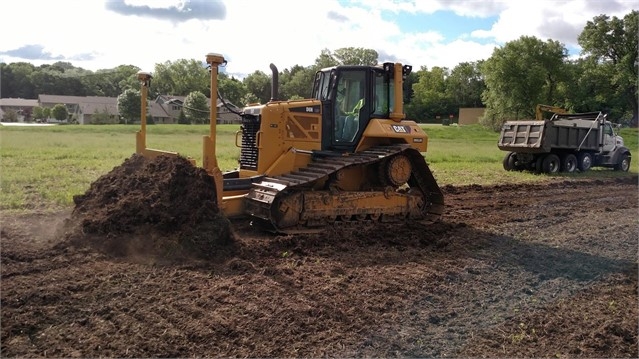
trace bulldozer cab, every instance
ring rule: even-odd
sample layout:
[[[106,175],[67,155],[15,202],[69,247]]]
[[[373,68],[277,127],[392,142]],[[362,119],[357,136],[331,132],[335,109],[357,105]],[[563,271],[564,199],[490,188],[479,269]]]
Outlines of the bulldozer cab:
[[[361,138],[364,131],[371,118],[389,118],[393,108],[394,97],[394,84],[393,80],[394,72],[393,63],[383,66],[340,66],[324,69],[317,72],[313,90],[313,98],[322,101],[323,112],[323,133],[332,134],[322,138],[322,149],[353,151]]]

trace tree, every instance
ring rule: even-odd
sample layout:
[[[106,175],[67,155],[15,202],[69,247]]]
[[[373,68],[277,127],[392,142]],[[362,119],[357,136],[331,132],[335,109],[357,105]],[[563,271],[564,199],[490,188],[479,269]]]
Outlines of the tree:
[[[193,91],[186,96],[183,107],[184,112],[187,118],[190,122],[198,124],[201,123],[205,123],[209,118],[209,109],[208,105],[209,99],[201,92],[197,91]]]
[[[339,63],[337,59],[335,59],[335,58],[330,50],[325,48],[326,49],[322,49],[320,55],[315,59],[314,68],[317,70],[330,67],[337,66]]]
[[[486,87],[479,69],[481,62],[462,62],[453,68],[446,80],[446,87],[447,95],[456,107],[478,107],[482,106],[481,95]]]
[[[544,42],[534,37],[523,36],[516,40],[506,43],[504,47],[495,49],[491,57],[485,61],[481,67],[481,72],[487,88],[482,95],[482,100],[486,106],[486,110],[481,120],[482,124],[498,130],[506,119],[534,118],[534,110],[537,104],[541,103],[551,105],[557,104],[557,89],[560,83],[564,78],[564,60],[567,56],[567,51],[561,43],[551,40]]]
[[[280,76],[281,90],[281,98],[286,99],[292,99],[296,98],[300,99],[305,98],[310,98],[313,86],[314,78],[316,71],[313,67],[304,67],[297,65],[288,70],[287,68]]]
[[[15,63],[8,64],[0,63],[0,92],[3,98],[19,98],[32,99],[37,97],[33,83],[31,79],[32,74],[36,71],[36,67],[30,63],[22,62]]]
[[[141,96],[138,90],[131,89],[127,89],[117,97],[117,104],[118,114],[121,116],[125,123],[129,123],[129,121],[139,120],[141,115]]]
[[[225,100],[230,102],[237,106],[242,107],[244,104],[242,100],[246,95],[247,91],[245,85],[240,81],[221,72],[218,78],[218,86],[220,94]],[[213,94],[213,96],[217,96],[217,94]]]
[[[617,119],[623,117],[627,104],[623,98],[615,95],[614,85],[611,83],[612,79],[611,72],[611,64],[598,65],[596,60],[592,58],[581,58],[566,63],[565,67],[568,80],[561,84],[558,90],[559,97],[564,99],[564,108],[577,112],[584,112],[603,111],[609,113],[613,119]]]
[[[181,109],[178,118],[177,123],[180,124],[190,124],[190,123],[185,114],[183,109]]]
[[[4,111],[2,120],[6,122],[17,122],[18,118],[17,112],[16,111],[12,109],[9,109]]]
[[[90,73],[80,78],[87,90],[87,93],[97,96],[116,97],[125,90],[131,88],[139,88],[139,83],[136,75],[140,70],[138,67],[130,65],[121,65],[111,69],[107,69],[99,70],[94,73]]]
[[[345,65],[358,65],[373,66],[377,65],[378,61],[378,54],[376,50],[370,49],[350,47],[342,48],[335,50],[333,56],[340,64]]]
[[[413,97],[409,105],[406,106],[407,117],[415,119],[421,122],[432,121],[438,116],[447,116],[456,110],[447,96],[446,85],[446,80],[449,72],[447,68],[435,67],[429,71],[426,67],[422,67],[417,73],[419,80],[412,86],[413,90]]]
[[[153,79],[156,91],[161,94],[184,96],[193,91],[198,91],[202,93],[209,93],[210,77],[209,73],[201,61],[193,59],[181,59],[174,62],[168,61],[161,64],[156,64]]]
[[[19,62],[7,65],[0,62],[0,76],[1,92],[4,97],[29,98],[36,98],[40,94],[48,94],[82,96],[99,96],[116,97],[125,89],[139,86],[135,75],[140,69],[130,65],[121,65],[113,69],[99,70],[95,72],[76,67],[67,62],[57,62],[51,65],[47,64],[36,67],[29,63]]]
[[[43,107],[37,106],[36,105],[33,109],[33,113],[32,114],[33,118],[37,121],[39,120],[43,120],[46,118],[44,114],[44,110]]]
[[[378,64],[378,54],[376,50],[356,47],[347,47],[345,48],[340,48],[332,52],[327,49],[323,49],[318,57],[315,61],[315,70],[340,65],[357,65],[374,66]]]
[[[106,107],[102,109],[95,112],[91,117],[91,123],[96,124],[107,124],[116,123],[116,122],[111,115]]]
[[[248,92],[242,100],[242,104],[243,103],[246,105],[259,103],[261,101],[255,95],[249,92]]]
[[[420,71],[411,71],[411,73],[405,78],[403,82],[404,90],[404,102],[410,102],[414,94],[413,89],[413,85],[419,81],[419,77],[418,72]]]
[[[271,97],[271,81],[270,77],[263,72],[258,70],[257,70],[246,77],[243,82],[248,92],[254,95],[257,99],[259,103],[265,103],[269,101]]]
[[[639,30],[639,11],[633,10],[622,19],[605,15],[596,16],[592,21],[588,21],[584,29],[577,39],[582,49],[582,53],[595,61],[590,64],[594,67],[603,67],[605,73],[610,76],[610,84],[614,92],[612,96],[623,98],[626,103],[624,107],[632,114],[632,124],[637,125],[639,118],[638,88],[637,84],[639,60],[637,37]]]
[[[67,120],[68,116],[68,111],[65,105],[63,104],[56,104],[51,110],[51,114],[56,120],[61,122],[62,121]]]

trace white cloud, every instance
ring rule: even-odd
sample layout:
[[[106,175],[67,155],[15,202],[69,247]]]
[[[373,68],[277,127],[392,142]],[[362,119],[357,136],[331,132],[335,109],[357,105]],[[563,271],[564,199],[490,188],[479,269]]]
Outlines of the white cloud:
[[[269,63],[275,63],[280,70],[296,65],[310,66],[323,49],[335,50],[344,47],[363,47],[377,50],[382,61],[395,59],[419,67],[445,66],[451,68],[460,62],[487,59],[495,47],[524,35],[560,41],[569,46],[575,46],[577,36],[587,21],[602,13],[622,17],[636,5],[630,1],[561,0],[515,1],[461,0],[456,1],[434,0],[354,0],[347,4],[337,0],[314,2],[294,0],[225,0],[223,4],[224,20],[211,19],[220,14],[189,19],[184,17],[179,21],[161,20],[157,16],[123,15],[115,11],[108,11],[103,1],[71,0],[49,1],[21,0],[4,6],[0,31],[3,35],[0,45],[0,62],[26,61],[16,56],[17,49],[40,51],[51,58],[27,60],[37,65],[53,62],[62,57],[78,66],[93,70],[111,68],[120,65],[135,65],[146,71],[153,71],[155,64],[184,58],[204,60],[208,52],[222,53],[229,61],[227,72],[247,74],[257,70],[269,73]],[[424,32],[409,32],[402,29],[402,24],[389,21],[389,11],[396,18],[402,14],[432,14],[438,11],[452,11],[461,16],[474,17],[497,16],[497,21],[487,30],[478,30],[462,35],[458,39],[448,40],[447,27]],[[168,7],[182,9],[182,4],[195,4],[196,0],[119,0],[118,5],[159,8]],[[89,61],[74,61],[89,56],[95,57]]]
[[[507,6],[499,13],[499,17],[490,30],[476,30],[471,35],[480,38],[494,38],[498,43],[503,43],[517,39],[524,35],[537,37],[543,40],[551,39],[559,41],[570,47],[578,47],[577,38],[588,21],[601,14],[622,18],[637,5],[636,1],[622,0],[601,1],[583,0],[539,0],[534,2],[530,1],[518,1],[502,2]]]

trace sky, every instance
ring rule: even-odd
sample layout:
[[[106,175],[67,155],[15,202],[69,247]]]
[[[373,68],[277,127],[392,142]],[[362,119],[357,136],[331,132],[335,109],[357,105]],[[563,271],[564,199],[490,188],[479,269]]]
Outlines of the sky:
[[[37,66],[62,61],[93,71],[111,69],[120,65],[133,65],[152,73],[156,64],[183,59],[198,59],[204,62],[208,53],[221,53],[228,62],[223,71],[240,78],[258,70],[270,74],[269,63],[275,64],[280,71],[295,65],[311,66],[324,48],[331,51],[346,47],[372,48],[378,52],[380,62],[393,61],[412,65],[414,69],[438,66],[452,69],[459,63],[488,59],[495,48],[523,36],[534,36],[544,41],[550,39],[562,42],[572,56],[578,56],[581,51],[576,39],[588,21],[601,14],[622,18],[633,10],[639,9],[639,0],[352,0],[22,0],[2,1],[2,20],[0,26],[0,63],[28,62]]]

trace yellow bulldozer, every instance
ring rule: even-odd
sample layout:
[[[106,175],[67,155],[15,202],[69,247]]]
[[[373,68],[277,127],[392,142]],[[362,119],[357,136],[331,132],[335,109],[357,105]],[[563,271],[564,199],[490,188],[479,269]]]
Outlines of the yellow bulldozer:
[[[554,114],[566,114],[567,110],[563,108],[556,106],[546,105],[542,104],[538,104],[535,109],[535,120],[538,121],[544,121],[544,113],[549,112],[547,113],[551,113],[551,117]]]
[[[422,153],[427,151],[428,136],[415,121],[406,120],[403,108],[403,82],[413,68],[399,63],[385,63],[379,66],[337,66],[320,70],[315,75],[312,98],[300,100],[278,100],[278,71],[275,65],[269,65],[272,71],[271,100],[265,104],[248,106],[241,112],[241,125],[236,137],[236,145],[240,147],[239,168],[223,173],[218,166],[216,155],[216,113],[218,92],[217,79],[219,67],[227,64],[222,54],[209,53],[205,56],[210,69],[210,134],[204,137],[202,166],[216,183],[218,208],[229,218],[248,217],[268,230],[278,233],[309,233],[324,230],[326,226],[370,224],[384,222],[422,221],[429,223],[438,221],[444,209],[443,195]],[[161,155],[178,155],[178,153],[146,148],[146,98],[151,77],[150,73],[140,72],[142,110],[140,130],[136,133],[136,152],[150,158]]]

